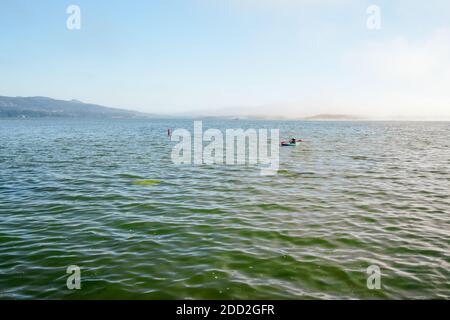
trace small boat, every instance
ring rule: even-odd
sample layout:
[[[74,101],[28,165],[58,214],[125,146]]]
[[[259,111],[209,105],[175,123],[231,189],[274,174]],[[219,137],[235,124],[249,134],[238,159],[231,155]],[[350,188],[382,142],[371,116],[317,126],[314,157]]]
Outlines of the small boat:
[[[281,142],[281,146],[296,146],[300,145],[301,142],[305,142],[301,139],[297,139],[296,141],[295,139],[295,143],[291,141],[283,141]]]

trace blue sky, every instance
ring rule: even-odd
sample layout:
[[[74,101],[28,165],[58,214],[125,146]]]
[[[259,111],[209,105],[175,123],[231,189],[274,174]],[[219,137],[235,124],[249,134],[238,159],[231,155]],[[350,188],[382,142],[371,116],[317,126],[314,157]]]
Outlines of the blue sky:
[[[211,113],[257,113],[298,116],[326,113],[348,113],[377,117],[403,116],[408,117],[450,117],[450,95],[447,88],[450,80],[450,2],[443,0],[419,1],[315,0],[158,0],[148,1],[76,0],[0,1],[0,95],[17,96],[46,96],[63,99],[76,99],[105,105],[159,113],[174,113],[206,110]],[[81,30],[66,29],[66,7],[76,3],[81,9]],[[367,30],[367,6],[377,4],[381,10],[381,30]]]

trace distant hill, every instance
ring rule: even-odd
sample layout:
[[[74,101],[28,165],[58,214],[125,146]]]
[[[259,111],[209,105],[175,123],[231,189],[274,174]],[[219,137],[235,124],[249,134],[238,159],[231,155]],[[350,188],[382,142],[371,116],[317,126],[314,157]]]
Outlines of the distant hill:
[[[321,114],[305,118],[258,114],[249,112],[245,114],[213,114],[206,112],[189,113],[174,115],[161,115],[141,113],[140,112],[114,108],[107,107],[99,105],[86,103],[76,100],[58,100],[46,97],[12,97],[0,96],[0,118],[43,118],[47,117],[58,118],[161,118],[180,118],[193,119],[197,118],[210,119],[236,120],[240,119],[245,120],[268,120],[272,119],[281,120],[328,120],[337,121],[362,120],[362,118],[350,115],[332,114]]]
[[[88,118],[139,118],[150,117],[153,115],[126,110],[106,107],[98,105],[85,103],[75,100],[66,101],[53,99],[46,97],[10,97],[0,96],[0,118],[38,118],[45,117]]]
[[[353,121],[364,120],[366,119],[361,117],[350,115],[328,114],[321,114],[308,117],[297,117],[270,115],[263,115],[265,114],[257,115],[258,114],[252,115],[253,114],[245,115],[216,115],[218,116],[207,115],[205,116],[200,113],[196,115],[188,115],[184,114],[180,117],[196,119],[205,119],[228,120],[288,120],[315,121]]]
[[[318,114],[320,115],[316,115],[309,117],[303,119],[306,120],[325,120],[342,121],[361,120],[362,120],[362,118],[355,116],[351,115],[333,114]]]

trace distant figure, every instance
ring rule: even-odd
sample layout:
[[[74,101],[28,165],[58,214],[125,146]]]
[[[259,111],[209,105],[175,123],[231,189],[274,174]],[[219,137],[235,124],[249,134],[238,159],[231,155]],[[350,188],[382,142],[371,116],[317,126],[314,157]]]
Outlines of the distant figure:
[[[296,143],[296,139],[294,138],[293,137],[290,141],[290,143],[295,144]]]
[[[171,137],[171,130],[172,129],[168,128],[168,137]]]

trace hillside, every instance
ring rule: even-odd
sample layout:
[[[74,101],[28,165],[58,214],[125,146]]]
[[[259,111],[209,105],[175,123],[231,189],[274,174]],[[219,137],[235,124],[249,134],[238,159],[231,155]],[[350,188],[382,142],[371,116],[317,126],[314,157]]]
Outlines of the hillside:
[[[352,115],[336,114],[318,114],[320,115],[316,115],[309,117],[303,119],[308,120],[315,120],[334,121],[347,121],[358,120],[362,120],[362,118],[357,116]]]
[[[111,108],[98,105],[85,103],[75,100],[66,101],[53,99],[45,97],[10,97],[0,96],[0,118],[25,118],[48,117],[86,118],[134,118],[149,117],[150,115],[133,111]]]

